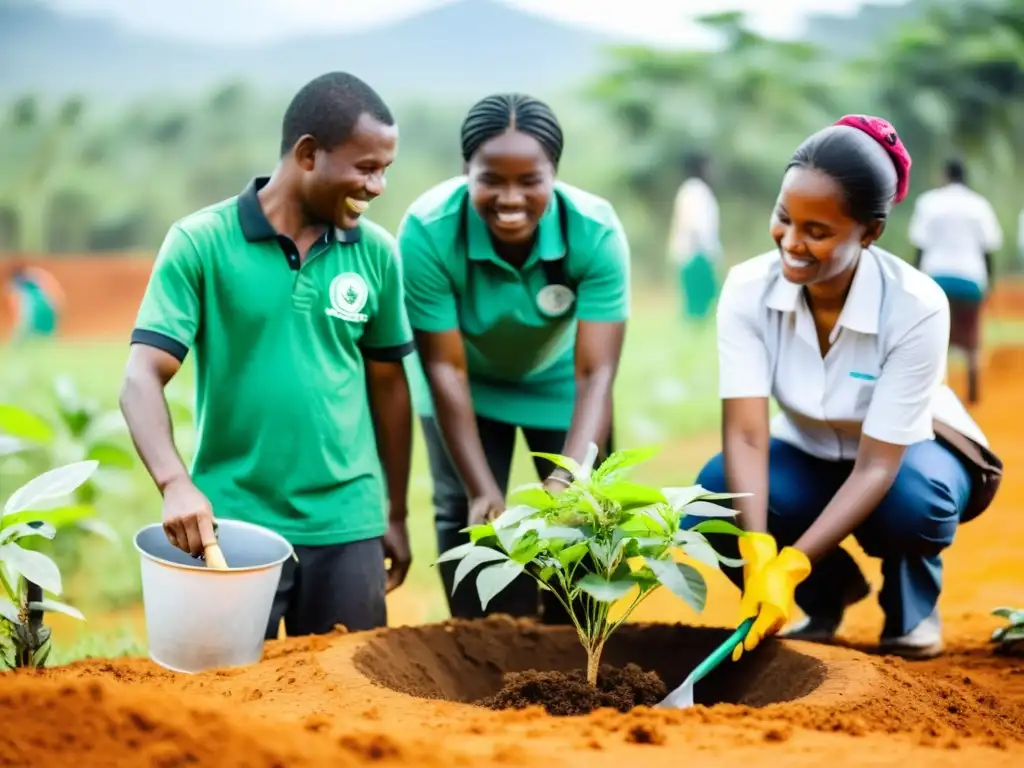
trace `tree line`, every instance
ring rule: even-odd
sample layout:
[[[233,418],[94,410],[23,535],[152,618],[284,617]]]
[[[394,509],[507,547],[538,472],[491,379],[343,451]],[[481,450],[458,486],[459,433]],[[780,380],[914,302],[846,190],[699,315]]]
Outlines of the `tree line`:
[[[907,256],[906,221],[915,196],[936,183],[942,162],[953,154],[966,160],[972,185],[992,200],[1007,236],[999,261],[1004,268],[1014,262],[1017,220],[1024,201],[1024,0],[969,0],[957,3],[911,0],[922,5],[922,13],[878,37],[856,54],[841,54],[814,40],[795,42],[770,39],[752,32],[741,13],[720,13],[701,18],[723,41],[719,51],[667,51],[625,45],[609,51],[607,65],[581,92],[551,100],[566,129],[566,153],[560,177],[610,199],[618,208],[633,245],[638,272],[654,278],[662,266],[671,200],[682,177],[684,155],[697,149],[713,157],[716,189],[722,208],[722,237],[733,262],[768,248],[767,220],[787,158],[804,137],[849,112],[880,113],[896,126],[913,156],[911,197],[895,214],[881,245]],[[29,93],[0,111],[0,251],[72,254],[115,251],[153,253],[172,220],[239,191],[253,174],[270,172],[276,159],[281,114],[290,94],[265,95],[255,83],[230,83],[190,101],[172,100],[163,93],[114,113],[74,97],[50,106]],[[393,105],[401,128],[399,155],[385,196],[373,204],[371,218],[394,230],[411,200],[432,184],[461,171],[457,132],[467,104],[435,103],[426,94],[422,102]]]

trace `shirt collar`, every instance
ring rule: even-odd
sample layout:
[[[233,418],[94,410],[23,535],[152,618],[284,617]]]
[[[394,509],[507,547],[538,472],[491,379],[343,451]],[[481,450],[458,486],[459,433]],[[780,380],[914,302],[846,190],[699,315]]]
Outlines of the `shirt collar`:
[[[566,256],[566,244],[560,227],[559,208],[560,203],[558,194],[552,194],[548,207],[538,223],[538,236],[530,255],[523,265],[523,269],[529,268],[539,260],[552,261]],[[469,259],[475,261],[489,260],[499,264],[508,265],[495,252],[488,227],[468,198],[465,203],[467,209],[466,214],[468,254]]]
[[[259,190],[269,182],[269,176],[258,176],[251,180],[237,198],[238,216],[243,235],[249,243],[278,239],[279,235],[265,215],[258,197]],[[358,242],[361,238],[361,228],[347,229],[333,227],[328,229],[326,240],[347,244]]]
[[[864,249],[861,254],[857,268],[850,289],[836,325],[844,327],[856,332],[877,335],[882,296],[882,275],[876,258],[870,249]],[[803,302],[802,287],[786,280],[780,271],[766,298],[766,303],[769,308],[783,312],[794,312]]]

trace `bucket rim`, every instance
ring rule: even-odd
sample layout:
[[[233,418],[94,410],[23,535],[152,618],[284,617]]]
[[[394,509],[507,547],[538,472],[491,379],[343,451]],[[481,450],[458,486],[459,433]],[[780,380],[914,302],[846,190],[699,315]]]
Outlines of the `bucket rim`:
[[[149,524],[139,529],[134,536],[132,541],[135,548],[143,558],[155,563],[172,568],[188,571],[198,571],[225,576],[234,574],[261,571],[276,567],[295,554],[293,545],[282,536],[266,527],[240,520],[226,519],[216,519],[218,526],[234,526],[248,528],[268,535],[284,544],[288,551],[284,555],[268,563],[253,566],[239,567],[230,567],[226,570],[212,569],[202,565],[187,565],[170,561],[152,554],[141,547],[139,543],[139,538],[148,531],[155,528],[163,529],[163,524],[158,522]]]

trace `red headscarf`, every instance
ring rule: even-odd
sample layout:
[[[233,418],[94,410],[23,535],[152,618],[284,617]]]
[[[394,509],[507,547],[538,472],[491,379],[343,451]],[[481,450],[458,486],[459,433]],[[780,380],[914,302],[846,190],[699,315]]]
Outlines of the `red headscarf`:
[[[887,152],[894,163],[897,173],[897,187],[894,203],[899,203],[906,197],[909,187],[910,172],[912,161],[909,153],[901,141],[894,127],[887,121],[881,118],[867,115],[846,115],[834,124],[839,125],[844,125],[858,129],[866,133],[876,140]]]

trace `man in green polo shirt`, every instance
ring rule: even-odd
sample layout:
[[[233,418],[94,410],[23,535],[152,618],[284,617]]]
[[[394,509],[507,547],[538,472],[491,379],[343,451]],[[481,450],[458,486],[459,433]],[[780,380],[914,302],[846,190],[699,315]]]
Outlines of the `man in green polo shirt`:
[[[502,513],[517,432],[521,428],[531,451],[561,453],[582,461],[590,444],[610,445],[612,392],[630,306],[629,248],[618,218],[609,202],[554,179],[562,150],[562,131],[548,105],[526,96],[509,94],[486,97],[471,109],[463,124],[462,143],[467,175],[443,183],[423,194],[407,211],[398,236],[409,316],[419,353],[407,363],[416,411],[420,415],[429,456],[439,553],[467,541],[461,529]],[[487,611],[537,617],[548,623],[567,623],[568,615],[528,576],[522,576],[491,601]],[[439,566],[453,616],[475,618],[483,613],[472,585],[451,594],[456,562]],[[540,459],[535,464],[547,490],[557,494],[568,483],[565,472]]]
[[[394,238],[362,216],[372,200],[384,191],[384,173],[395,157],[398,130],[387,107],[370,87],[350,74],[330,73],[311,81],[297,94],[284,115],[280,162],[270,178],[255,178],[241,194],[198,211],[173,224],[160,250],[136,322],[120,403],[138,452],[163,496],[163,526],[172,544],[198,557],[213,536],[213,516],[257,523],[280,533],[295,546],[299,562],[286,561],[266,634],[273,637],[283,616],[289,635],[324,633],[341,623],[353,631],[386,625],[385,591],[401,584],[411,562],[405,519],[411,445],[411,405],[402,359],[413,350]],[[190,349],[196,353],[198,442],[190,477],[175,447],[163,391]]]

